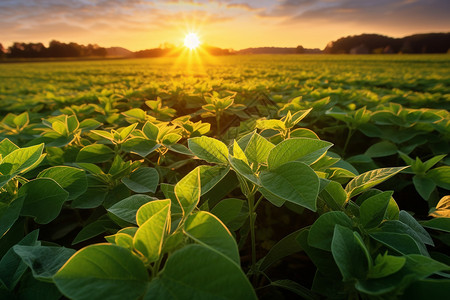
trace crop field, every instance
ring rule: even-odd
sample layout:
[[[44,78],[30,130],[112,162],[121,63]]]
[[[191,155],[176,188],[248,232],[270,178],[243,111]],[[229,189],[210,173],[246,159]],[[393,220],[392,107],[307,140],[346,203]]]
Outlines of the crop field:
[[[0,65],[0,299],[294,299],[446,299],[450,291],[450,142],[450,55],[238,55],[219,57],[200,57],[4,63]]]

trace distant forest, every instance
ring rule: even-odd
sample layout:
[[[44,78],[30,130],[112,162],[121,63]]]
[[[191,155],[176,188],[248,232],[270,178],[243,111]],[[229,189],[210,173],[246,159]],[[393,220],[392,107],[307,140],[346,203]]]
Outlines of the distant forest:
[[[90,44],[86,46],[75,43],[64,43],[54,40],[50,42],[48,47],[45,47],[43,43],[30,43],[16,42],[11,46],[6,49],[0,43],[0,53],[9,58],[60,58],[75,57],[73,58],[82,57],[103,57],[107,56],[107,49],[94,44]]]
[[[324,53],[337,54],[345,53],[350,54],[364,54],[399,53],[447,53],[450,49],[450,33],[430,33],[426,34],[417,34],[401,38],[396,38],[375,34],[365,34],[345,37],[329,43],[323,51]]]
[[[203,51],[213,55],[252,54],[316,54],[320,53],[331,54],[377,54],[408,53],[450,53],[450,33],[429,33],[427,34],[418,34],[400,38],[394,38],[377,34],[366,34],[344,37],[329,43],[324,50],[316,49],[307,49],[300,45],[294,48],[278,47],[270,47],[248,48],[237,51],[209,46],[202,46]],[[182,48],[167,44],[158,48],[144,50],[133,52],[121,47],[104,48],[95,44],[83,45],[75,43],[64,43],[54,40],[50,42],[48,47],[41,43],[30,43],[16,42],[11,46],[5,49],[0,43],[0,58],[72,58],[95,57],[156,57],[170,55],[177,56],[182,50]]]

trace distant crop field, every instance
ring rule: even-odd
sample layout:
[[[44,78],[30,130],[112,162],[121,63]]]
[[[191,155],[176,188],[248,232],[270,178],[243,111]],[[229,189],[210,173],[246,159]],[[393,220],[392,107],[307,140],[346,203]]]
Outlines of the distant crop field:
[[[36,290],[43,299],[102,299],[111,295],[111,299],[221,299],[360,298],[365,299],[394,298],[409,299],[425,294],[431,299],[448,296],[450,213],[450,55],[265,55],[209,57],[190,56],[183,59],[174,57],[145,59],[17,63],[0,64],[0,298],[33,297]]]
[[[166,99],[185,97],[174,92],[182,86],[184,94],[201,99],[205,92],[225,90],[240,91],[240,97],[250,98],[255,96],[243,94],[250,92],[263,92],[279,101],[286,101],[293,97],[302,96],[307,100],[319,99],[326,96],[342,99],[341,104],[351,103],[371,106],[394,99],[415,107],[448,107],[448,96],[450,87],[450,60],[448,55],[352,55],[256,55],[254,56],[237,56],[211,57],[190,63],[173,58],[97,61],[26,63],[0,64],[0,109],[5,111],[16,110],[20,111],[21,104],[36,106],[40,104],[51,103],[54,99],[59,103],[73,103],[96,98],[100,92],[138,94],[150,97],[159,95]]]

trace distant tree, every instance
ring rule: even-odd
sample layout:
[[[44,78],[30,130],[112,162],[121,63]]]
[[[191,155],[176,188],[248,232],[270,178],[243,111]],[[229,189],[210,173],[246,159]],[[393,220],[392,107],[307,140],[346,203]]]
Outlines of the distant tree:
[[[296,53],[303,54],[305,53],[305,48],[303,46],[299,45],[298,47],[297,45],[296,52]]]
[[[6,54],[6,50],[0,42],[0,58],[4,58]]]

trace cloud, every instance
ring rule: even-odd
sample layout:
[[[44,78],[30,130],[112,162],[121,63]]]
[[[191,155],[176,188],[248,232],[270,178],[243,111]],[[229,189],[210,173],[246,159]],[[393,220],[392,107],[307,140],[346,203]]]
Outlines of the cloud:
[[[253,11],[259,11],[262,9],[260,8],[254,7],[247,3],[230,3],[226,5],[227,8],[232,9],[234,8],[243,10],[252,12]]]

